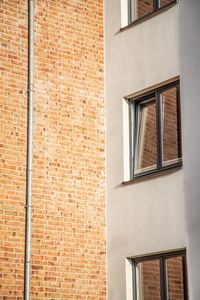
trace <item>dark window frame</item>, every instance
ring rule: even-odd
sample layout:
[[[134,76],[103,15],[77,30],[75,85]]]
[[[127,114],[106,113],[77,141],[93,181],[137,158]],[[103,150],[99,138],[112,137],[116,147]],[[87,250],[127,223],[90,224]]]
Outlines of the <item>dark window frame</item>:
[[[130,125],[129,123],[130,133],[129,131],[130,139],[130,180],[148,176],[154,174],[158,174],[173,169],[182,167],[182,152],[181,129],[181,119],[180,96],[180,86],[179,79],[175,81],[157,88],[153,90],[139,96],[129,99],[129,119]],[[156,124],[157,146],[157,164],[156,168],[138,173],[135,173],[135,165],[137,157],[136,158],[137,138],[137,133],[138,123],[137,114],[137,110],[139,106],[142,102],[150,100],[150,99],[155,98],[156,108]],[[163,154],[162,146],[163,139],[161,131],[162,130],[161,119],[161,96],[160,98],[161,93],[173,87],[177,87],[177,115],[178,121],[177,119],[178,131],[178,157],[177,162],[170,163],[164,166],[162,158]]]
[[[152,0],[153,2],[153,8],[152,12],[150,12],[146,14],[143,16],[136,18],[135,19],[133,15],[132,17],[132,7],[133,1],[137,1],[135,0],[127,0],[128,2],[128,25],[121,29],[125,29],[125,28],[138,23],[142,22],[142,21],[150,18],[160,12],[164,11],[177,3],[178,3],[179,0],[173,0],[169,3],[165,5],[161,6],[160,5],[160,0]]]
[[[170,258],[178,257],[182,257],[183,261],[182,260],[183,266],[182,264],[183,270],[183,278],[184,296],[184,300],[188,300],[188,284],[187,267],[186,252],[185,248],[180,250],[167,252],[158,253],[139,257],[133,258],[131,258],[132,265],[133,281],[133,296],[134,300],[137,300],[137,282],[136,284],[137,278],[136,270],[137,268],[137,264],[140,263],[147,261],[155,260],[155,259],[159,260],[160,264],[160,284],[161,300],[167,300],[167,288],[166,267],[166,260]]]

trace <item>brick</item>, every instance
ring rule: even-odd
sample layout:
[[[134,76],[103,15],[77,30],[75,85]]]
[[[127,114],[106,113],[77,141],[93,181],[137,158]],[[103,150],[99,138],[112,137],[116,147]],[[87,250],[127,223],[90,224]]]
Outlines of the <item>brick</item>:
[[[33,170],[33,190],[31,288],[31,299],[106,299],[105,270],[105,173],[103,73],[104,60],[103,47],[103,1],[89,0],[69,1],[35,0],[35,62],[34,125]],[[0,11],[2,22],[0,26],[1,35],[0,48],[1,62],[0,77],[1,93],[0,108],[1,120],[0,145],[1,149],[0,158],[1,175],[0,180],[0,246],[1,276],[0,299],[23,300],[24,278],[25,210],[26,194],[27,92],[27,0],[6,0],[0,6]]]

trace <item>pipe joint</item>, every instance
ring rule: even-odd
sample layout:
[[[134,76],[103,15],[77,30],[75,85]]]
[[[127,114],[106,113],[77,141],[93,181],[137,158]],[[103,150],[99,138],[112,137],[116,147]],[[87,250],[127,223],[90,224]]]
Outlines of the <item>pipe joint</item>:
[[[27,89],[26,92],[28,93],[35,92],[34,85],[30,85]]]
[[[32,205],[25,205],[25,208],[32,208]]]

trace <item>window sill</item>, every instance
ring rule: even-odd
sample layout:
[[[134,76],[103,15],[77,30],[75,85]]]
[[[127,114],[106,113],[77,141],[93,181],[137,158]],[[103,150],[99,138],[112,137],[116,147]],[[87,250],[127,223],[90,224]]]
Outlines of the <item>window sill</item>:
[[[144,181],[158,177],[166,175],[179,171],[181,168],[182,170],[182,162],[176,165],[168,166],[160,170],[155,170],[148,173],[145,173],[137,175],[133,178],[127,181],[122,182],[122,185],[127,185],[139,182]]]
[[[120,31],[123,31],[136,25],[149,19],[153,18],[153,17],[158,15],[169,9],[175,5],[180,1],[178,0],[174,0],[174,1],[162,7],[157,10],[150,13],[148,13],[148,14],[133,21],[126,26],[121,28],[120,27]]]

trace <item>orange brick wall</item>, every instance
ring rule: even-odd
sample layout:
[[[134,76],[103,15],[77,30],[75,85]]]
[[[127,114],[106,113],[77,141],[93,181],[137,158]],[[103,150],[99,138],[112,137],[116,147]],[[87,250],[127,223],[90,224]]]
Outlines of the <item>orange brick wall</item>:
[[[0,2],[0,57],[0,131],[0,222],[0,299],[6,300],[19,299],[23,299],[24,250],[25,211],[25,196],[26,174],[26,127],[27,97],[26,93],[27,85],[27,12],[26,1],[7,0]]]
[[[103,0],[75,0],[69,1],[35,0],[35,94],[34,127],[33,176],[32,268],[31,273],[31,299],[105,299],[105,234],[104,177],[104,110],[103,87]],[[1,32],[1,51],[2,59],[1,70],[1,170],[2,168],[0,199],[1,203],[0,254],[1,267],[0,276],[0,299],[23,299],[24,245],[25,213],[26,157],[27,87],[27,0],[7,0],[0,3],[0,10],[4,21],[0,24]]]

